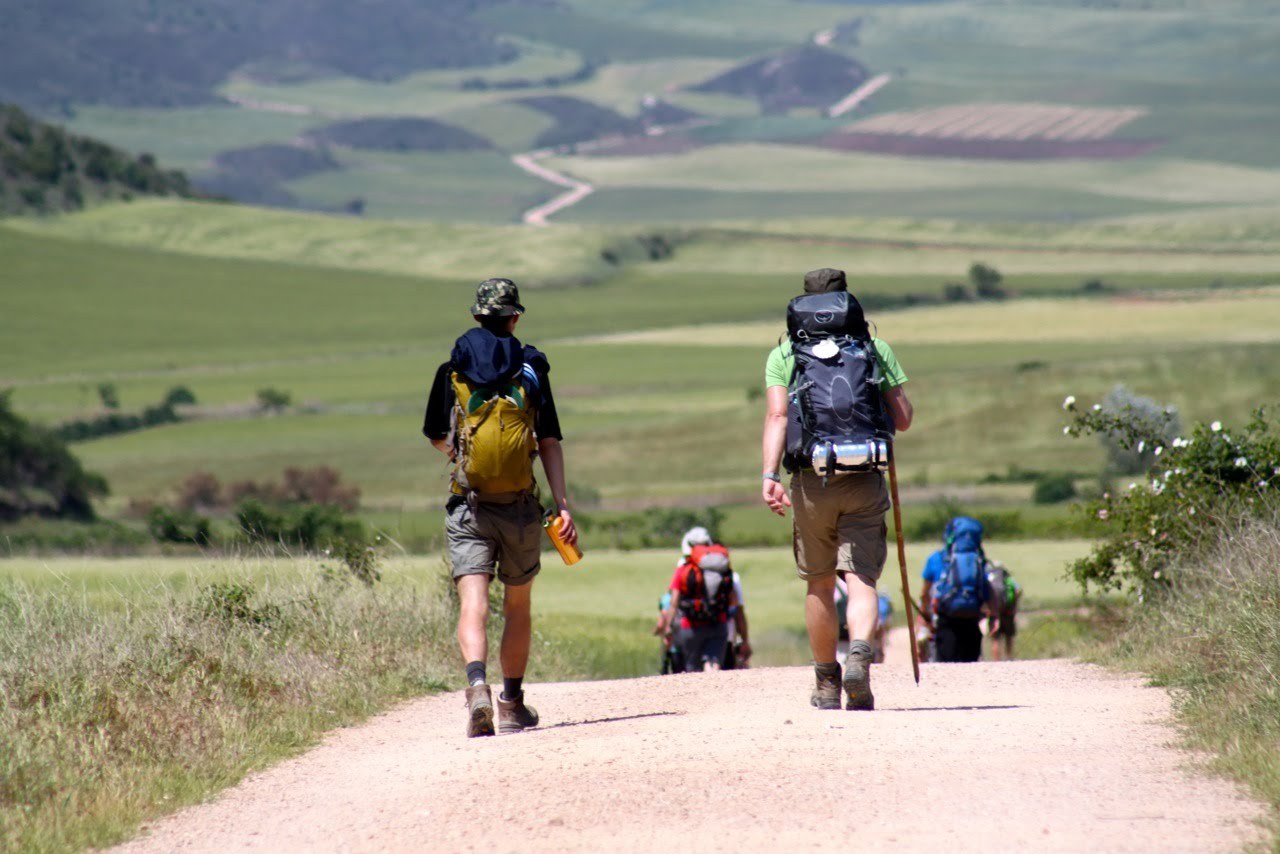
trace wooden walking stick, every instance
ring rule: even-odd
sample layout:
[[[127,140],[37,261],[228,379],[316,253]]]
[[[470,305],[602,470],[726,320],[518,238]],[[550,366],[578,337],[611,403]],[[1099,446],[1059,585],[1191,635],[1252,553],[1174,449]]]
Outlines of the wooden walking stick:
[[[920,681],[919,655],[916,645],[913,632],[914,621],[913,616],[913,601],[910,590],[906,563],[904,539],[897,481],[895,454],[892,446],[890,446],[889,461],[889,477],[897,547],[907,625],[909,633],[909,643],[913,673],[917,686]]]

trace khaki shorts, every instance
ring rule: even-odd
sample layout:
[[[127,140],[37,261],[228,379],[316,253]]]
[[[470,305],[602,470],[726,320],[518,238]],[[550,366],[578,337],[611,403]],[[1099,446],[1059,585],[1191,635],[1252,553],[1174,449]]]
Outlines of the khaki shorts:
[[[509,503],[477,502],[473,508],[461,497],[451,497],[446,508],[446,545],[454,580],[466,575],[483,574],[496,577],[509,586],[520,586],[531,582],[540,570],[542,531],[540,507],[532,495],[524,495]]]
[[[891,506],[883,472],[852,473],[830,478],[825,486],[821,477],[811,472],[800,472],[792,477],[790,494],[793,505],[793,544],[798,576],[805,579],[826,577],[838,571],[853,572],[873,587],[879,579],[887,556],[887,527],[884,516]]]

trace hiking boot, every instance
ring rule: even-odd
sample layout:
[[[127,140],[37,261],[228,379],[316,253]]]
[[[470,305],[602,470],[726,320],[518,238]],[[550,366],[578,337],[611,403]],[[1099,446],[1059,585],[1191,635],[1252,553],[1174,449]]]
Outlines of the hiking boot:
[[[491,697],[490,687],[486,684],[481,684],[468,687],[465,694],[468,714],[467,738],[495,735],[493,719],[494,713]]]
[[[811,694],[811,705],[821,710],[838,710],[840,706],[840,667],[838,663],[830,664],[831,672],[825,673],[815,665],[815,686]]]
[[[538,725],[539,717],[536,710],[523,704],[524,695],[522,691],[517,698],[509,700],[500,694],[498,700],[498,733],[503,734],[513,734]]]
[[[870,684],[870,666],[873,656],[870,645],[861,641],[856,641],[851,644],[845,663],[845,670],[843,685],[846,696],[845,710],[874,710],[874,699]]]

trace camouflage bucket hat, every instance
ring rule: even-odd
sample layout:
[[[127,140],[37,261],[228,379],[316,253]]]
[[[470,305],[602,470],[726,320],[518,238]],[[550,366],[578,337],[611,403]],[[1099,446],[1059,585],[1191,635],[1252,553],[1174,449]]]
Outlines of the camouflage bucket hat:
[[[804,286],[805,292],[810,294],[821,293],[827,293],[847,290],[845,271],[831,268],[822,268],[805,273]]]
[[[489,278],[477,286],[476,301],[471,310],[474,316],[509,316],[523,314],[525,309],[519,300],[518,286],[512,281],[505,278]]]

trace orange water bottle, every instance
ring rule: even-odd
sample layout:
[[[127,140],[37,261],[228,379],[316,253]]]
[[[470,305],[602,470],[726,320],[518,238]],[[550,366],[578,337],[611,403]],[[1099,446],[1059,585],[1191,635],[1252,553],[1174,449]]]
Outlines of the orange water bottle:
[[[544,527],[553,545],[566,565],[574,565],[582,559],[583,553],[576,543],[571,544],[565,541],[562,534],[563,520],[557,512],[546,517]]]

